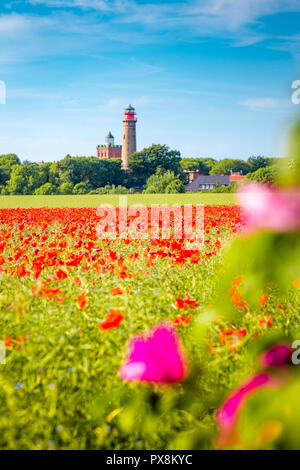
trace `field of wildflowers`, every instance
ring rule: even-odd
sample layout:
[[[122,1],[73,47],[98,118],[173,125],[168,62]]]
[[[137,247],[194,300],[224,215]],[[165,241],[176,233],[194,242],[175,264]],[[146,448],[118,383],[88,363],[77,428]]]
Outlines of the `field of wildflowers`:
[[[300,373],[297,366],[297,352],[294,341],[300,340],[299,318],[300,278],[300,208],[298,160],[286,169],[288,187],[248,187],[239,195],[238,206],[204,206],[204,243],[197,248],[187,247],[184,239],[137,240],[133,238],[111,240],[97,235],[99,216],[92,208],[38,209],[0,209],[0,338],[5,345],[5,364],[0,364],[0,449],[135,449],[300,448],[298,426]],[[294,142],[292,149],[300,150]]]

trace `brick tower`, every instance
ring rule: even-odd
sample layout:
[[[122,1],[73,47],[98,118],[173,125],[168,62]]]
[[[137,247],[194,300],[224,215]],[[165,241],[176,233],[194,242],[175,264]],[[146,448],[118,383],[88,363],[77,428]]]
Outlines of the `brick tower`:
[[[136,151],[136,123],[137,121],[135,113],[135,110],[130,104],[125,110],[123,121],[123,132],[122,155],[122,167],[126,172],[129,168],[128,163],[128,159],[130,155]]]

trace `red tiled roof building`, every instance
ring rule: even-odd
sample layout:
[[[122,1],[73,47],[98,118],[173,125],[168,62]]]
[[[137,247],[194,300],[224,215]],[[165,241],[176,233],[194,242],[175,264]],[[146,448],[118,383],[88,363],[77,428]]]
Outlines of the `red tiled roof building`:
[[[230,178],[230,182],[239,182],[244,180],[245,178],[246,177],[239,172],[231,172]]]
[[[106,140],[104,145],[98,145],[97,148],[97,158],[102,159],[121,158],[122,154],[122,146],[120,145],[115,145],[114,142],[114,138],[110,131],[109,133],[106,137]]]

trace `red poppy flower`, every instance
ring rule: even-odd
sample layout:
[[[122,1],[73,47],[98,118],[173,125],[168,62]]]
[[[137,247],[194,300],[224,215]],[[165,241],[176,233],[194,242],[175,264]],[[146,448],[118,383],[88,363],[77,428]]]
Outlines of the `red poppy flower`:
[[[119,309],[111,309],[108,313],[105,319],[101,322],[99,322],[98,326],[101,331],[102,331],[118,327],[122,321],[123,321],[124,317],[122,313]]]
[[[247,308],[248,304],[247,301],[243,301],[241,296],[242,295],[238,293],[234,293],[230,298],[230,299],[234,304],[237,309],[243,309]]]
[[[188,307],[193,309],[197,308],[199,304],[194,300],[191,299],[189,294],[187,292],[185,298],[186,299],[180,299],[182,298],[175,297],[176,307],[179,309],[184,309]]]
[[[112,288],[110,291],[110,294],[114,296],[121,295],[124,293],[124,290],[119,287],[114,287],[116,288]]]
[[[56,271],[55,274],[58,280],[62,280],[66,279],[68,275],[61,269],[60,269]]]
[[[236,329],[236,333],[239,337],[241,336],[245,336],[247,334],[247,330],[245,328],[241,328],[237,330]]]
[[[262,308],[266,305],[267,295],[265,292],[261,297],[260,296],[259,302]]]
[[[176,305],[176,306],[178,309],[182,309],[186,308],[186,306],[184,300],[180,299],[182,298],[175,297]]]
[[[23,264],[19,264],[16,271],[16,275],[19,277],[24,277],[26,274],[26,270]]]
[[[86,291],[82,291],[80,295],[77,298],[77,303],[79,307],[81,310],[85,310],[86,309],[88,305],[88,301],[86,293]]]
[[[188,324],[192,319],[192,316],[186,317],[182,315],[177,315],[173,321],[173,323],[177,328]]]
[[[11,349],[13,344],[13,338],[9,336],[10,337],[6,337],[4,340],[5,345],[7,349]]]

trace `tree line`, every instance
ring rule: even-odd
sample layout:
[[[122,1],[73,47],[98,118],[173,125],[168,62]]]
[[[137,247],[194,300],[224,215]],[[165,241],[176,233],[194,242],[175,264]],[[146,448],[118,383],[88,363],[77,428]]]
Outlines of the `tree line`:
[[[21,162],[17,155],[13,154],[0,155],[0,191],[2,195],[18,195],[79,194],[116,194],[141,191],[152,193],[166,192],[173,193],[184,192],[188,180],[187,171],[199,171],[207,175],[226,175],[233,171],[241,171],[248,179],[273,182],[276,159],[257,156],[250,157],[247,161],[227,158],[222,160],[216,160],[212,158],[181,158],[179,150],[172,150],[165,145],[154,145],[139,152],[136,152],[129,157],[130,174],[125,172],[121,169],[121,159],[106,159],[100,160],[95,157],[75,157],[68,155],[63,159],[57,162],[47,162],[38,165],[28,161]]]

